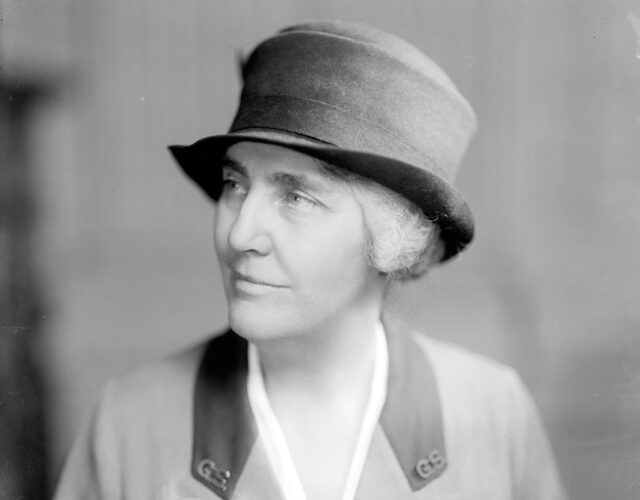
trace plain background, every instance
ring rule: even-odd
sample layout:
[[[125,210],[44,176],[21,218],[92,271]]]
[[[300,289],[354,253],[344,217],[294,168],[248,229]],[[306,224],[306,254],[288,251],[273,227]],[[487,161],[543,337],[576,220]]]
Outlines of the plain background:
[[[395,33],[420,47],[442,65],[476,109],[481,126],[458,175],[458,185],[472,206],[477,218],[477,240],[460,258],[394,293],[389,309],[432,336],[451,340],[511,364],[520,371],[539,405],[571,497],[583,500],[640,498],[640,196],[640,80],[639,37],[628,17],[640,14],[638,1],[486,0],[296,0],[83,0],[1,1],[0,61],[4,74],[43,82],[53,90],[40,102],[31,134],[37,213],[35,257],[47,308],[39,348],[49,391],[48,424],[51,470],[55,475],[75,433],[107,379],[201,339],[225,325],[225,305],[212,246],[212,205],[177,171],[164,146],[226,131],[236,106],[239,89],[237,56],[285,25],[307,18],[337,18],[362,21]]]

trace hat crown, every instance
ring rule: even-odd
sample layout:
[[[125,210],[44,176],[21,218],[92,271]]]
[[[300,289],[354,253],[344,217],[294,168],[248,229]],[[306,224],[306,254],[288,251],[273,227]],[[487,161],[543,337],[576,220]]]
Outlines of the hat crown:
[[[388,156],[431,171],[449,182],[453,179],[462,156],[476,127],[475,115],[469,105],[439,66],[411,44],[386,32],[360,24],[334,21],[313,21],[286,28],[257,46],[242,68],[245,80],[238,113],[231,127],[232,132],[253,128],[261,128],[296,134],[346,149]]]
[[[436,63],[420,50],[408,42],[392,34],[368,25],[353,22],[320,20],[301,23],[283,29],[278,32],[280,34],[301,32],[316,33],[339,36],[356,41],[370,44],[389,53],[392,57],[396,57],[405,64],[446,85],[456,88],[454,84],[447,75]]]

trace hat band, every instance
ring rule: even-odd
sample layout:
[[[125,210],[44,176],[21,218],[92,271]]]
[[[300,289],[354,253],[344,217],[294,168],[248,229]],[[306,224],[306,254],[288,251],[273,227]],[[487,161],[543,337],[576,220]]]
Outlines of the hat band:
[[[278,130],[308,137],[345,149],[370,153],[393,158],[425,168],[445,180],[450,181],[449,177],[440,166],[436,158],[430,157],[391,131],[340,108],[320,101],[292,96],[272,96],[246,96],[242,101],[230,130],[234,132],[250,128],[260,128]]]

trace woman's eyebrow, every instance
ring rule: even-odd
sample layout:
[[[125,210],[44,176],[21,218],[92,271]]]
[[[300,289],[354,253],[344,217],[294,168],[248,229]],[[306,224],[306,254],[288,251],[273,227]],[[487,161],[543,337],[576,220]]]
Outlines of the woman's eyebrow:
[[[220,162],[221,168],[226,168],[232,170],[241,175],[246,176],[248,175],[246,167],[234,160],[227,156],[224,156]]]
[[[323,179],[316,176],[310,176],[303,174],[288,172],[275,172],[269,176],[269,180],[271,183],[276,184],[289,189],[293,189],[312,190],[318,192],[324,192],[329,191],[327,183],[323,182]]]
[[[308,175],[304,173],[300,173],[288,171],[276,171],[269,175],[268,180],[269,183],[288,189],[293,189],[312,190],[318,192],[328,192],[330,189],[324,175],[319,172],[314,175]],[[221,167],[231,170],[243,176],[249,177],[248,168],[241,163],[228,156],[224,156],[220,162]]]

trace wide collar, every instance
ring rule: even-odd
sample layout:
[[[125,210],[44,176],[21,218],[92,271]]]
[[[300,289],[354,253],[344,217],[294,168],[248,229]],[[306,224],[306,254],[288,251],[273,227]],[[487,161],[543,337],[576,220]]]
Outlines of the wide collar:
[[[194,402],[193,449],[191,471],[195,479],[225,500],[231,499],[258,437],[258,433],[247,395],[247,341],[230,330],[224,334],[211,340],[205,350],[196,378]],[[387,338],[389,357],[387,397],[379,422],[381,428],[412,491],[420,490],[443,472],[447,463],[439,395],[434,374],[427,356],[414,338],[416,333],[396,319],[385,315],[383,322]]]

